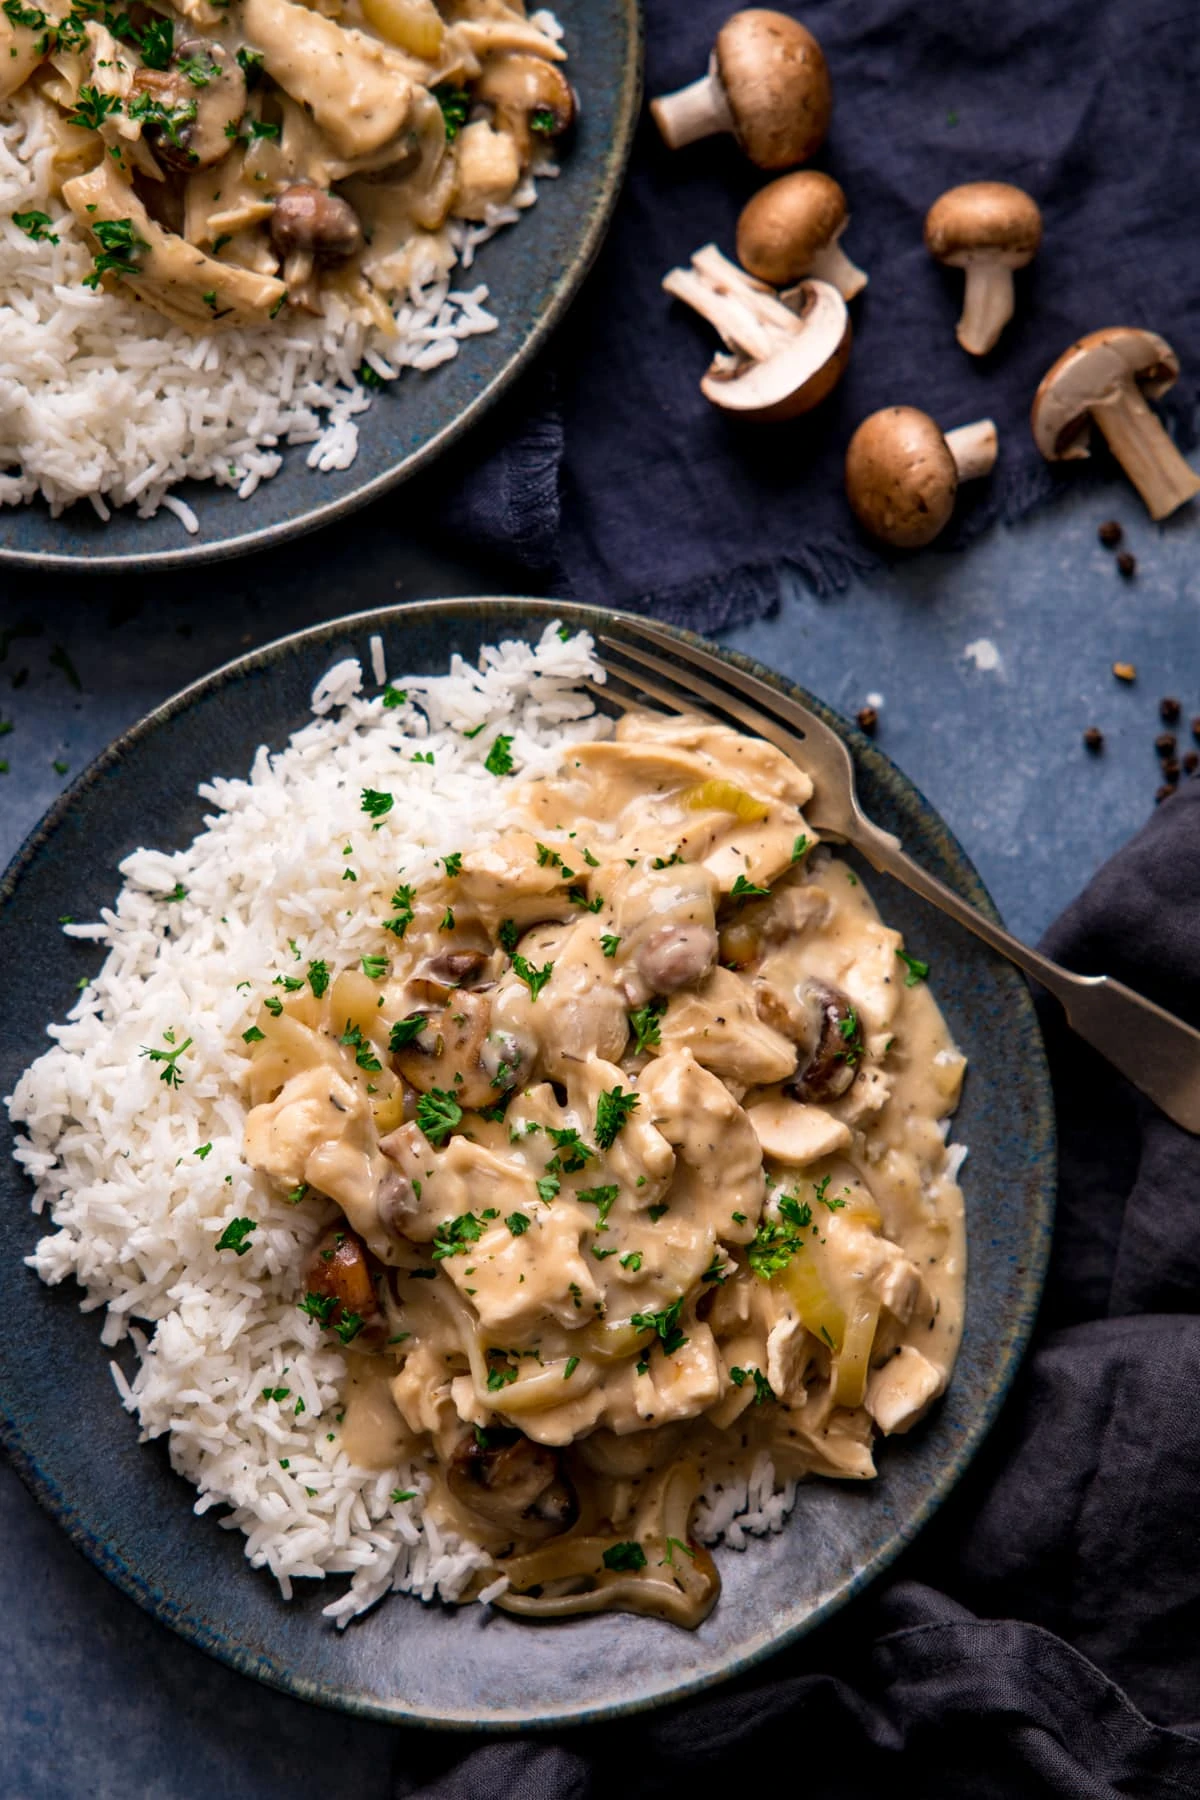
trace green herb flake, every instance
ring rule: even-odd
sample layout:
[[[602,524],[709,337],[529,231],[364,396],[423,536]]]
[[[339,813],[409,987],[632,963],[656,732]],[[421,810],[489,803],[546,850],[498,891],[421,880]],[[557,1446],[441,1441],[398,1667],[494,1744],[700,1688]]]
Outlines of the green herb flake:
[[[513,736],[500,734],[494,740],[484,761],[484,768],[497,777],[511,775],[514,767],[511,751]]]
[[[265,1034],[256,1026],[252,1026],[242,1033],[243,1042],[249,1044],[263,1040]]]
[[[309,960],[307,972],[308,979],[313,995],[317,998],[322,998],[328,989],[330,979],[328,963],[322,959]]]
[[[447,906],[438,927],[439,931],[451,931],[455,929],[455,919],[453,910]]]
[[[435,1148],[439,1148],[461,1122],[464,1111],[451,1092],[434,1087],[429,1093],[421,1095],[417,1105],[416,1122],[425,1136]]]
[[[216,1251],[232,1250],[240,1257],[248,1252],[251,1247],[246,1240],[256,1227],[256,1220],[239,1216],[230,1222],[216,1242]]]
[[[604,1551],[602,1559],[605,1567],[613,1572],[637,1572],[644,1568],[647,1560],[644,1551],[637,1541],[627,1541],[613,1544]]]
[[[497,934],[497,941],[506,954],[512,955],[520,938],[520,931],[515,921],[510,918],[501,921]]]
[[[389,971],[389,959],[384,955],[364,955],[361,960],[361,967],[364,974],[371,980],[378,981],[385,979]]]
[[[792,864],[801,861],[810,848],[810,840],[806,834],[801,834],[796,837],[793,844],[791,855]]]
[[[390,1498],[392,1504],[402,1504],[417,1498],[418,1490],[402,1489],[397,1488],[391,1491]]]
[[[560,1191],[561,1181],[557,1175],[549,1174],[537,1180],[536,1186],[539,1197],[546,1204],[551,1204]]]
[[[770,894],[770,888],[759,886],[750,882],[742,875],[738,875],[734,882],[730,892],[731,899],[741,902],[754,898],[767,898]]]
[[[171,19],[157,16],[146,26],[141,35],[140,44],[142,59],[147,68],[158,71],[166,71],[174,53],[174,25]]]
[[[635,1274],[639,1272],[642,1266],[643,1254],[639,1251],[632,1251],[627,1253],[620,1258],[620,1266]]]
[[[657,1312],[633,1314],[631,1322],[636,1330],[652,1330],[657,1334],[665,1355],[670,1356],[683,1347],[689,1340],[680,1328],[679,1321],[684,1296],[680,1295],[668,1308]]]
[[[640,1103],[639,1095],[631,1092],[624,1092],[619,1084],[612,1090],[605,1090],[599,1095],[596,1108],[595,1139],[600,1149],[607,1150],[611,1148],[620,1132]]]
[[[401,940],[414,919],[414,889],[410,885],[400,884],[393,893],[390,904],[394,910],[394,917],[383,921],[383,928]]]
[[[50,216],[43,212],[35,210],[16,211],[11,215],[13,223],[33,242],[47,242],[57,245],[60,241],[58,236],[49,229],[52,223]]]
[[[569,1380],[578,1366],[580,1359],[578,1355],[572,1355],[567,1361],[564,1370],[563,1380]]]
[[[628,1015],[629,1024],[634,1035],[634,1054],[641,1054],[647,1050],[661,1045],[660,1022],[668,1004],[664,997],[658,995],[642,1007],[630,1011]]]
[[[425,1014],[415,1013],[391,1025],[389,1039],[389,1050],[394,1053],[417,1040],[428,1024],[428,1018]]]
[[[383,705],[385,709],[394,709],[406,705],[408,698],[407,691],[395,687],[389,683],[383,690]]]
[[[170,1087],[178,1089],[183,1083],[184,1077],[178,1066],[178,1059],[192,1044],[193,1040],[189,1037],[182,1044],[174,1045],[174,1033],[168,1031],[163,1034],[166,1042],[172,1047],[167,1050],[143,1046],[139,1047],[141,1055],[162,1066],[159,1072],[159,1079]]]
[[[619,1184],[610,1184],[576,1191],[576,1199],[584,1204],[597,1206],[597,1216],[596,1231],[603,1231],[607,1229],[607,1219],[612,1207],[619,1195]]]
[[[553,962],[548,962],[539,970],[518,953],[512,956],[512,966],[516,975],[529,989],[532,1002],[536,1002],[539,994],[551,977],[554,966]]]
[[[914,987],[927,979],[930,971],[930,964],[910,955],[902,949],[897,949],[895,954],[906,966],[907,972],[905,980],[905,987]]]
[[[432,91],[443,115],[446,143],[453,143],[466,123],[470,105],[470,96],[467,88],[446,82],[436,85]]]
[[[611,934],[602,934],[600,941],[604,958],[613,959],[622,940],[620,936]]]
[[[359,1314],[343,1310],[341,1318],[334,1325],[335,1333],[343,1345],[348,1345],[357,1337],[364,1327],[365,1321]],[[297,1411],[301,1410],[301,1406],[298,1402]]]
[[[394,804],[394,795],[389,792],[363,788],[361,794],[361,809],[372,819],[381,819],[391,812]]]
[[[514,1211],[506,1217],[505,1223],[511,1234],[515,1237],[519,1236],[529,1229],[531,1222],[528,1216],[518,1211]]]

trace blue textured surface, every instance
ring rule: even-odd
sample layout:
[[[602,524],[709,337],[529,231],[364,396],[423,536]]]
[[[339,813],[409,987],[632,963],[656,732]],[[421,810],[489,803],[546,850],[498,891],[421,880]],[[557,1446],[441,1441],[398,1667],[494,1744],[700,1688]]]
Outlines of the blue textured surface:
[[[1185,515],[1164,531],[1149,526],[1123,486],[1088,482],[1076,498],[1014,530],[1000,530],[959,557],[933,553],[825,603],[794,593],[773,619],[727,638],[851,712],[872,689],[885,694],[880,742],[923,788],[959,835],[1014,929],[1031,938],[1148,813],[1157,779],[1152,743],[1159,693],[1178,692],[1187,712],[1200,710],[1200,582],[1193,567],[1196,523]],[[448,1752],[424,1736],[323,1713],[244,1680],[152,1622],[85,1562],[9,1471],[0,1483],[1,1686],[5,1695],[2,1793],[30,1800],[146,1794],[169,1800],[292,1799],[297,1792],[345,1790],[370,1800],[410,1791]],[[50,763],[63,756],[74,770],[155,702],[243,648],[324,616],[390,598],[487,589],[495,576],[395,542],[385,507],[365,512],[351,540],[342,531],[219,572],[215,581],[97,583],[65,590],[42,581],[9,580],[0,599],[0,625],[27,615],[43,624],[41,638],[14,640],[0,664],[0,715],[16,727],[0,744],[12,772],[0,781],[0,860],[6,860],[64,784]],[[1126,585],[1095,541],[1095,524],[1112,515],[1126,522],[1140,574]],[[977,673],[960,660],[965,645],[987,635],[1006,655],[1005,678]],[[85,684],[80,696],[46,659],[54,643],[66,644]],[[1105,728],[1109,748],[1096,763],[1085,757],[1078,732],[1089,721]],[[1121,689],[1108,671],[1118,657],[1138,665],[1138,684]]]

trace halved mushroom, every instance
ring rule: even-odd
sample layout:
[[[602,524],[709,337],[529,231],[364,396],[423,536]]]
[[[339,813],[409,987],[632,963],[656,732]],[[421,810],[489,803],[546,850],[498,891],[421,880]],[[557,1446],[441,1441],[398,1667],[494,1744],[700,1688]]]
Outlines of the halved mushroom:
[[[522,167],[526,167],[533,161],[537,148],[564,134],[573,123],[576,107],[574,92],[560,68],[539,55],[509,54],[490,59],[472,90],[473,99],[492,108],[495,127],[509,135],[517,145]]]
[[[671,994],[701,981],[710,971],[717,958],[718,938],[714,927],[702,922],[668,922],[651,931],[638,946],[633,959],[637,972],[652,994]]]
[[[994,464],[999,443],[993,421],[985,420],[944,433],[928,415],[916,408],[897,405],[870,415],[856,430],[847,449],[845,469],[846,495],[862,526],[875,537],[901,548],[918,548],[931,542],[944,528],[953,512],[959,482],[988,475]]]
[[[491,1026],[491,994],[460,989],[440,1009],[429,1011],[427,1024],[418,1037],[393,1053],[393,1069],[421,1093],[440,1088],[453,1092],[460,1105],[471,1109],[495,1104],[502,1093],[517,1079],[514,1067],[506,1059],[486,1056]]]
[[[854,1084],[862,1057],[861,1024],[846,995],[837,988],[809,979],[788,994],[763,984],[755,984],[756,1009],[761,1020],[796,1044],[800,1052],[798,1071],[784,1083],[784,1091],[799,1101],[821,1105],[841,1097]]]
[[[809,275],[834,285],[848,302],[867,285],[868,277],[844,254],[839,241],[848,223],[845,194],[835,179],[816,171],[801,171],[784,176],[762,188],[744,207],[737,226],[737,258],[750,274],[779,288]]]
[[[794,19],[772,10],[753,8],[733,14],[719,31],[706,76],[679,91],[652,101],[651,111],[664,139],[672,150],[714,133],[731,132],[749,159],[764,170],[785,169],[809,159],[824,140],[831,116],[832,94],[827,64],[816,38]]]
[[[960,345],[973,356],[990,352],[1011,317],[1014,304],[1013,271],[1025,267],[1037,253],[1042,237],[1042,219],[1037,205],[1025,191],[1006,182],[983,181],[959,185],[943,194],[932,206],[925,220],[924,241],[930,254],[943,265],[966,270],[964,305],[956,333]]]
[[[291,303],[315,312],[320,311],[316,283],[316,269],[344,263],[360,251],[365,239],[356,213],[346,200],[304,180],[289,185],[279,196],[270,219],[269,233],[272,245],[280,257]]]
[[[315,1245],[305,1269],[304,1280],[305,1292],[336,1299],[327,1322],[333,1324],[348,1313],[364,1320],[377,1311],[376,1293],[363,1241],[344,1225],[329,1229]]]
[[[447,1467],[447,1484],[452,1495],[468,1509],[519,1538],[542,1540],[569,1530],[579,1515],[575,1489],[563,1470],[560,1456],[553,1449],[537,1444],[515,1430],[494,1427],[462,1439]]]
[[[1140,494],[1152,518],[1164,519],[1200,491],[1200,479],[1177,449],[1143,396],[1159,397],[1175,384],[1180,366],[1171,346],[1157,334],[1143,329],[1117,327],[1089,333],[1063,354],[1043,378],[1033,402],[1031,423],[1037,447],[1048,461],[1088,458],[1092,425],[1098,426],[1112,452]]]
[[[693,255],[690,269],[674,269],[663,279],[663,288],[708,319],[729,347],[730,355],[717,355],[701,382],[701,391],[712,404],[755,421],[787,420],[812,409],[830,393],[841,376],[849,356],[851,329],[844,301],[835,288],[821,281],[805,281],[782,297],[747,275],[710,244]]]
[[[160,162],[186,172],[212,167],[229,154],[234,130],[245,113],[247,95],[245,75],[231,52],[217,41],[188,39],[175,46],[173,67],[160,71],[141,65],[133,75],[129,117],[143,119],[143,136]]]

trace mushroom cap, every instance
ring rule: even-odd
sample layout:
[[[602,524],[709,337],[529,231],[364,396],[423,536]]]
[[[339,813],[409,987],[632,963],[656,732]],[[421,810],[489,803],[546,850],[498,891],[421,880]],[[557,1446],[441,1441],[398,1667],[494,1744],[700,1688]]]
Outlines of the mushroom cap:
[[[701,391],[712,404],[746,418],[764,422],[787,420],[815,408],[835,387],[848,361],[852,332],[846,305],[838,289],[823,281],[807,280],[782,297],[805,326],[769,358],[757,362],[737,354],[716,356],[702,380]]]
[[[714,65],[733,119],[736,138],[751,161],[763,169],[786,169],[811,157],[827,134],[832,108],[832,92],[827,64],[816,38],[794,19],[768,9],[753,8],[734,13],[720,30],[714,49]]]
[[[873,413],[859,425],[848,445],[845,466],[846,493],[851,506],[864,528],[877,538],[902,548],[920,548],[937,537],[951,517],[958,486],[957,468],[940,427],[920,409],[896,405]]]
[[[1086,458],[1090,453],[1090,408],[1113,396],[1122,385],[1132,381],[1153,399],[1168,391],[1179,375],[1179,362],[1169,344],[1157,334],[1140,328],[1112,327],[1087,334],[1061,355],[1040,382],[1031,410],[1031,423],[1036,446],[1048,461]]]
[[[846,226],[848,216],[844,191],[834,179],[818,171],[799,171],[770,182],[751,198],[741,213],[737,228],[737,256],[743,267],[758,278],[779,286],[798,279],[810,269],[813,258],[835,241]]]
[[[937,261],[956,268],[987,258],[1013,269],[1024,267],[1036,255],[1042,237],[1042,219],[1035,201],[1019,187],[1000,182],[982,181],[957,186],[944,193],[931,207],[925,220],[924,237],[927,249]]]

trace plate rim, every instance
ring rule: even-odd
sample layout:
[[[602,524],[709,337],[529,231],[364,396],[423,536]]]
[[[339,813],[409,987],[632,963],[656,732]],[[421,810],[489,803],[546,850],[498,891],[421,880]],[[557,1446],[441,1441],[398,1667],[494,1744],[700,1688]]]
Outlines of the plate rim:
[[[814,1608],[781,1628],[763,1627],[718,1669],[701,1671],[677,1685],[614,1701],[564,1706],[545,1712],[475,1713],[417,1710],[279,1666],[275,1657],[249,1643],[233,1642],[201,1618],[184,1615],[108,1544],[93,1535],[72,1501],[22,1446],[20,1430],[0,1392],[0,1443],[23,1483],[85,1557],[150,1616],[219,1662],[292,1697],[373,1722],[476,1735],[570,1728],[636,1716],[692,1698],[746,1674],[814,1631],[881,1578],[928,1524],[961,1482],[994,1426],[1030,1344],[1049,1261],[1056,1195],[1057,1139],[1053,1092],[1042,1032],[1031,992],[1016,970],[1000,960],[999,968],[1010,967],[1035,1077],[1036,1101],[1026,1140],[1037,1188],[1023,1260],[1020,1296],[1003,1337],[991,1345],[998,1371],[982,1406],[965,1427],[946,1467],[936,1474],[915,1509],[893,1525],[889,1536],[864,1567],[857,1567]],[[634,613],[536,597],[476,595],[398,603],[344,615],[283,635],[227,662],[168,697],[115,737],[64,790],[14,854],[0,877],[0,920],[27,868],[83,795],[162,725],[232,682],[265,670],[285,655],[348,637],[367,635],[414,616],[473,619],[481,607],[498,616],[494,636],[502,634],[505,611],[518,623],[534,618],[569,623],[591,630],[643,624]],[[935,825],[972,901],[999,924],[1001,917],[974,864],[945,820],[920,789],[875,743],[820,699],[755,659],[678,626],[655,624],[683,642],[704,648],[816,711],[846,742],[856,763],[866,762],[910,792]]]
[[[76,553],[24,549],[0,544],[0,567],[60,571],[85,576],[217,563],[267,550],[333,524],[421,473],[472,430],[528,368],[573,304],[608,234],[622,189],[640,119],[644,85],[645,21],[642,0],[614,0],[621,11],[630,48],[616,102],[617,129],[604,154],[604,167],[589,221],[546,306],[520,344],[490,381],[447,423],[397,464],[343,495],[266,526],[253,527],[215,544],[196,539],[170,549],[145,552],[138,550],[84,556]],[[41,499],[35,496],[14,513]]]

